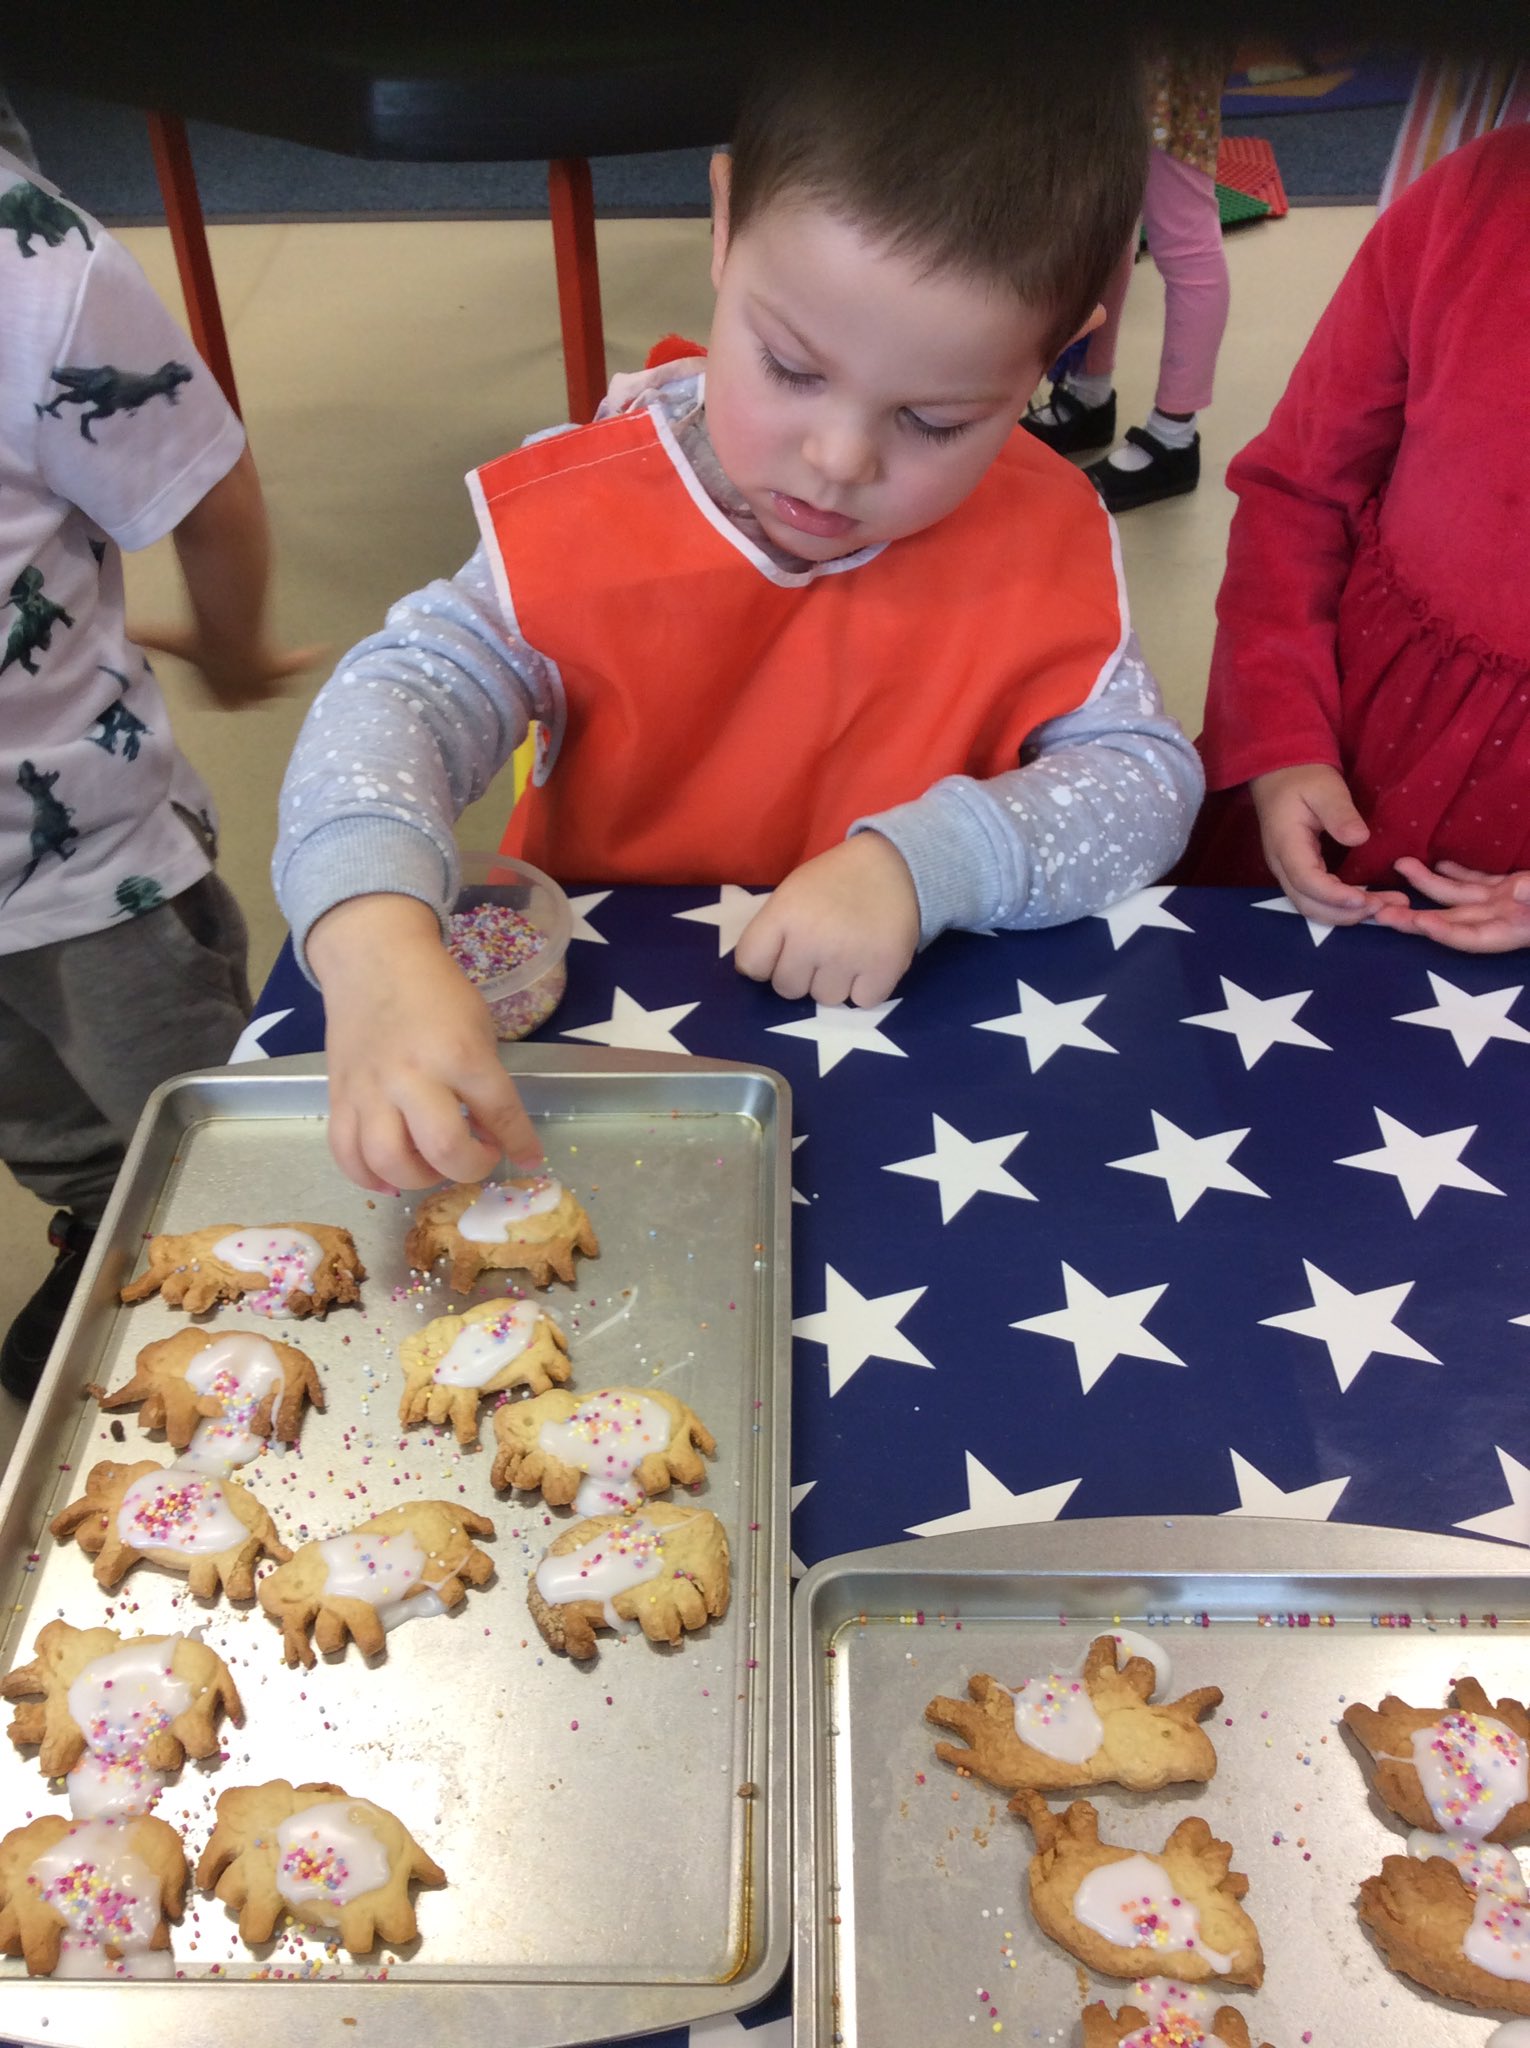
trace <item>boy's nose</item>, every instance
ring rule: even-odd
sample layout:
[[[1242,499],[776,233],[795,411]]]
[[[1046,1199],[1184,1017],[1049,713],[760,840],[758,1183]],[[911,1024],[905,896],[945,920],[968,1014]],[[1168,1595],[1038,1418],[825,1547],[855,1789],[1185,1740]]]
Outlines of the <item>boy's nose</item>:
[[[862,485],[874,480],[877,470],[877,451],[871,436],[850,421],[818,426],[804,443],[804,458],[826,482],[839,486]]]

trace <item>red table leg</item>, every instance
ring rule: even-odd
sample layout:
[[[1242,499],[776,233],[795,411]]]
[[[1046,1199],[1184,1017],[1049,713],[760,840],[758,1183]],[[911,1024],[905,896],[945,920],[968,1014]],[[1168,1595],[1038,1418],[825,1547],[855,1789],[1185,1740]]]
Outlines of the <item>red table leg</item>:
[[[549,164],[549,194],[570,420],[581,424],[592,419],[607,386],[591,175],[588,161],[581,158],[553,159]]]
[[[213,271],[192,158],[183,121],[179,115],[151,112],[147,117],[157,175],[175,255],[193,341],[236,413],[240,408]]]

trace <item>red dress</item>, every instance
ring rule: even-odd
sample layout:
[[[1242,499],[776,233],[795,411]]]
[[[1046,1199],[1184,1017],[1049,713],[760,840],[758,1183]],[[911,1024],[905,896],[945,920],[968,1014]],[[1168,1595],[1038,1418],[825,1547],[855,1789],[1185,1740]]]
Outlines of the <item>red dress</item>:
[[[1372,835],[1363,847],[1329,856],[1343,880],[1365,885],[1386,879],[1399,855],[1451,859],[1498,874],[1530,868],[1530,127],[1489,135],[1442,160],[1380,217],[1318,325],[1266,430],[1229,467],[1228,483],[1241,499],[1232,527],[1201,747],[1211,795],[1180,875],[1196,882],[1253,883],[1268,881],[1247,781],[1304,762],[1338,766]]]

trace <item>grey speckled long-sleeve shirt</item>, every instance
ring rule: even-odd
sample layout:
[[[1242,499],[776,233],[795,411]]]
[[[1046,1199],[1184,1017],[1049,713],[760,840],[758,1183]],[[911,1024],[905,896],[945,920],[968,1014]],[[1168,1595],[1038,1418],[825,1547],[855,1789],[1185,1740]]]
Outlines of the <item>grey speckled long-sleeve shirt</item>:
[[[556,730],[562,719],[556,671],[504,618],[486,553],[481,545],[458,573],[405,597],[390,610],[384,627],[348,653],[318,695],[300,734],[282,791],[272,879],[302,960],[307,932],[328,909],[358,894],[414,895],[447,916],[458,888],[453,822],[485,790],[536,721]],[[1169,714],[1131,634],[1113,670],[1084,705],[1037,728],[1021,765],[988,779],[946,776],[915,800],[855,822],[850,831],[879,830],[897,847],[910,869],[919,899],[922,944],[947,928],[1041,928],[1100,910],[1165,872],[1182,851],[1204,787],[1195,748]],[[757,546],[767,544],[710,452],[698,379],[666,384],[646,401],[661,406],[704,490]]]

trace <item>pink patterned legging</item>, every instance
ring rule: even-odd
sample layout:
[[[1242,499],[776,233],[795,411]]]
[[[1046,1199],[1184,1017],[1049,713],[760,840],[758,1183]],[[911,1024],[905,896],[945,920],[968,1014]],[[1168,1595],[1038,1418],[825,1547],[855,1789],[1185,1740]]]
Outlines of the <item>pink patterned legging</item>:
[[[1179,414],[1199,411],[1211,402],[1216,361],[1228,314],[1230,287],[1214,180],[1207,174],[1155,148],[1151,151],[1142,214],[1150,253],[1165,282],[1165,326],[1155,403],[1161,412]],[[1137,245],[1136,232],[1101,295],[1107,319],[1091,338],[1083,368],[1088,375],[1108,375],[1114,370],[1122,311],[1131,280]]]

